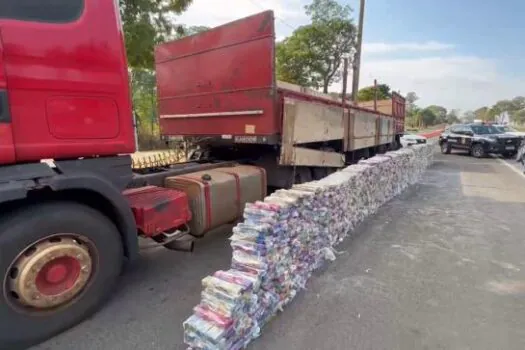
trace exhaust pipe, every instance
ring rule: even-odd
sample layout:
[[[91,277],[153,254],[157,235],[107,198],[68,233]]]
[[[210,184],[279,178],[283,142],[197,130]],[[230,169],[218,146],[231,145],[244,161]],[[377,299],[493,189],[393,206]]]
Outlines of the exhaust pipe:
[[[194,248],[194,242],[197,238],[191,235],[190,234],[190,229],[186,223],[184,231],[176,230],[173,232],[164,232],[167,236],[167,242],[163,244],[165,248],[172,250],[178,251],[189,252],[193,252]]]
[[[154,249],[160,247],[164,247],[168,249],[173,250],[187,252],[193,252],[194,248],[194,242],[197,238],[191,235],[190,234],[190,230],[188,226],[184,224],[185,228],[183,231],[176,229],[166,231],[161,234],[151,237],[155,242],[152,244],[146,244],[139,247],[141,250]]]
[[[164,247],[171,250],[187,252],[193,252],[194,248],[194,241],[197,239],[194,237],[187,233],[169,242],[164,244]]]

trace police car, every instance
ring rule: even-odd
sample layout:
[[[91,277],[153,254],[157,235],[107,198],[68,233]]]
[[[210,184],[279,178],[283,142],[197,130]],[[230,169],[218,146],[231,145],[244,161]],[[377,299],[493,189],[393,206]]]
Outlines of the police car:
[[[439,143],[442,153],[449,154],[453,150],[461,150],[468,151],[470,155],[479,158],[483,157],[490,153],[503,155],[505,157],[510,157],[515,156],[521,143],[521,138],[517,136],[505,134],[499,129],[493,126],[485,124],[473,123],[471,124],[459,124],[451,126],[440,135]]]

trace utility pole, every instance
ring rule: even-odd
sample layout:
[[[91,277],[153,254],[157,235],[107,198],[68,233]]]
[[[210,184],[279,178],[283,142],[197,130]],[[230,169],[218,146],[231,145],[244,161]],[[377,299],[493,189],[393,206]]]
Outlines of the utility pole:
[[[358,90],[359,86],[359,77],[361,58],[362,39],[363,33],[363,28],[365,5],[365,0],[360,0],[360,7],[358,27],[356,47],[356,51],[353,64],[353,70],[352,93],[352,99],[354,103],[357,103]]]
[[[348,57],[345,56],[343,59],[343,66],[342,85],[342,100],[343,106],[345,105],[346,101],[347,90],[348,70]]]
[[[377,111],[377,97],[378,93],[377,88],[377,79],[374,79],[374,110]]]

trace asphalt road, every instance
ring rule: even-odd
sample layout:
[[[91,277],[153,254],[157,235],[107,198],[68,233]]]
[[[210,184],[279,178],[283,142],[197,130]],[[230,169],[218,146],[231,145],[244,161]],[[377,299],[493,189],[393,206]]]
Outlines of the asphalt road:
[[[503,159],[500,157],[498,157],[500,162],[500,163],[505,164],[509,167],[514,171],[520,174],[521,174],[525,175],[524,173],[524,169],[522,168],[521,164],[517,162],[514,158],[510,159]]]
[[[437,156],[437,160],[420,183],[386,205],[337,249],[341,252],[336,261],[312,278],[305,293],[301,293],[287,309],[267,326],[261,337],[251,346],[251,350],[386,349],[525,349],[525,233],[523,224],[525,211],[525,178],[497,159],[479,159],[454,154]],[[73,329],[33,349],[74,350],[95,349],[183,349],[181,324],[199,299],[200,278],[220,268],[226,268],[229,262],[228,242],[220,232],[199,244],[193,255],[160,250],[146,253],[135,271],[125,276],[115,297],[94,317]]]

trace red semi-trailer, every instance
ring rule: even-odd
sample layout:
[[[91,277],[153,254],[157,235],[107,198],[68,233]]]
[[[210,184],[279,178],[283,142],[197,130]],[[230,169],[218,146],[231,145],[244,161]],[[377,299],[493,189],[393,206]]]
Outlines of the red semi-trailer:
[[[358,157],[369,155],[395,142],[396,128],[404,116],[396,113],[390,115],[352,106],[311,90],[276,81],[274,71],[274,28],[272,12],[266,12],[178,41],[159,46],[156,55],[160,118],[163,135],[195,139],[201,147],[189,162],[153,169],[143,174],[133,173],[130,154],[135,151],[135,144],[126,57],[117,1],[97,0],[19,0],[0,3],[0,349],[17,349],[43,340],[79,322],[95,311],[107,299],[119,277],[124,262],[133,263],[139,255],[138,236],[149,238],[153,244],[176,250],[191,251],[195,240],[217,226],[238,219],[245,203],[265,197],[267,185],[282,186],[323,176]]]
[[[194,153],[194,159],[208,158],[236,160],[243,159],[268,170],[268,185],[275,187],[286,187],[297,181],[302,182],[320,178],[350,162],[396,146],[404,129],[405,101],[401,95],[394,93],[392,99],[383,102],[382,106],[389,103],[390,110],[373,110],[355,106],[326,94],[277,80],[275,72],[275,37],[273,12],[267,11],[189,37],[159,45],[155,54],[161,132],[169,139],[188,140],[200,146],[199,152]]]

